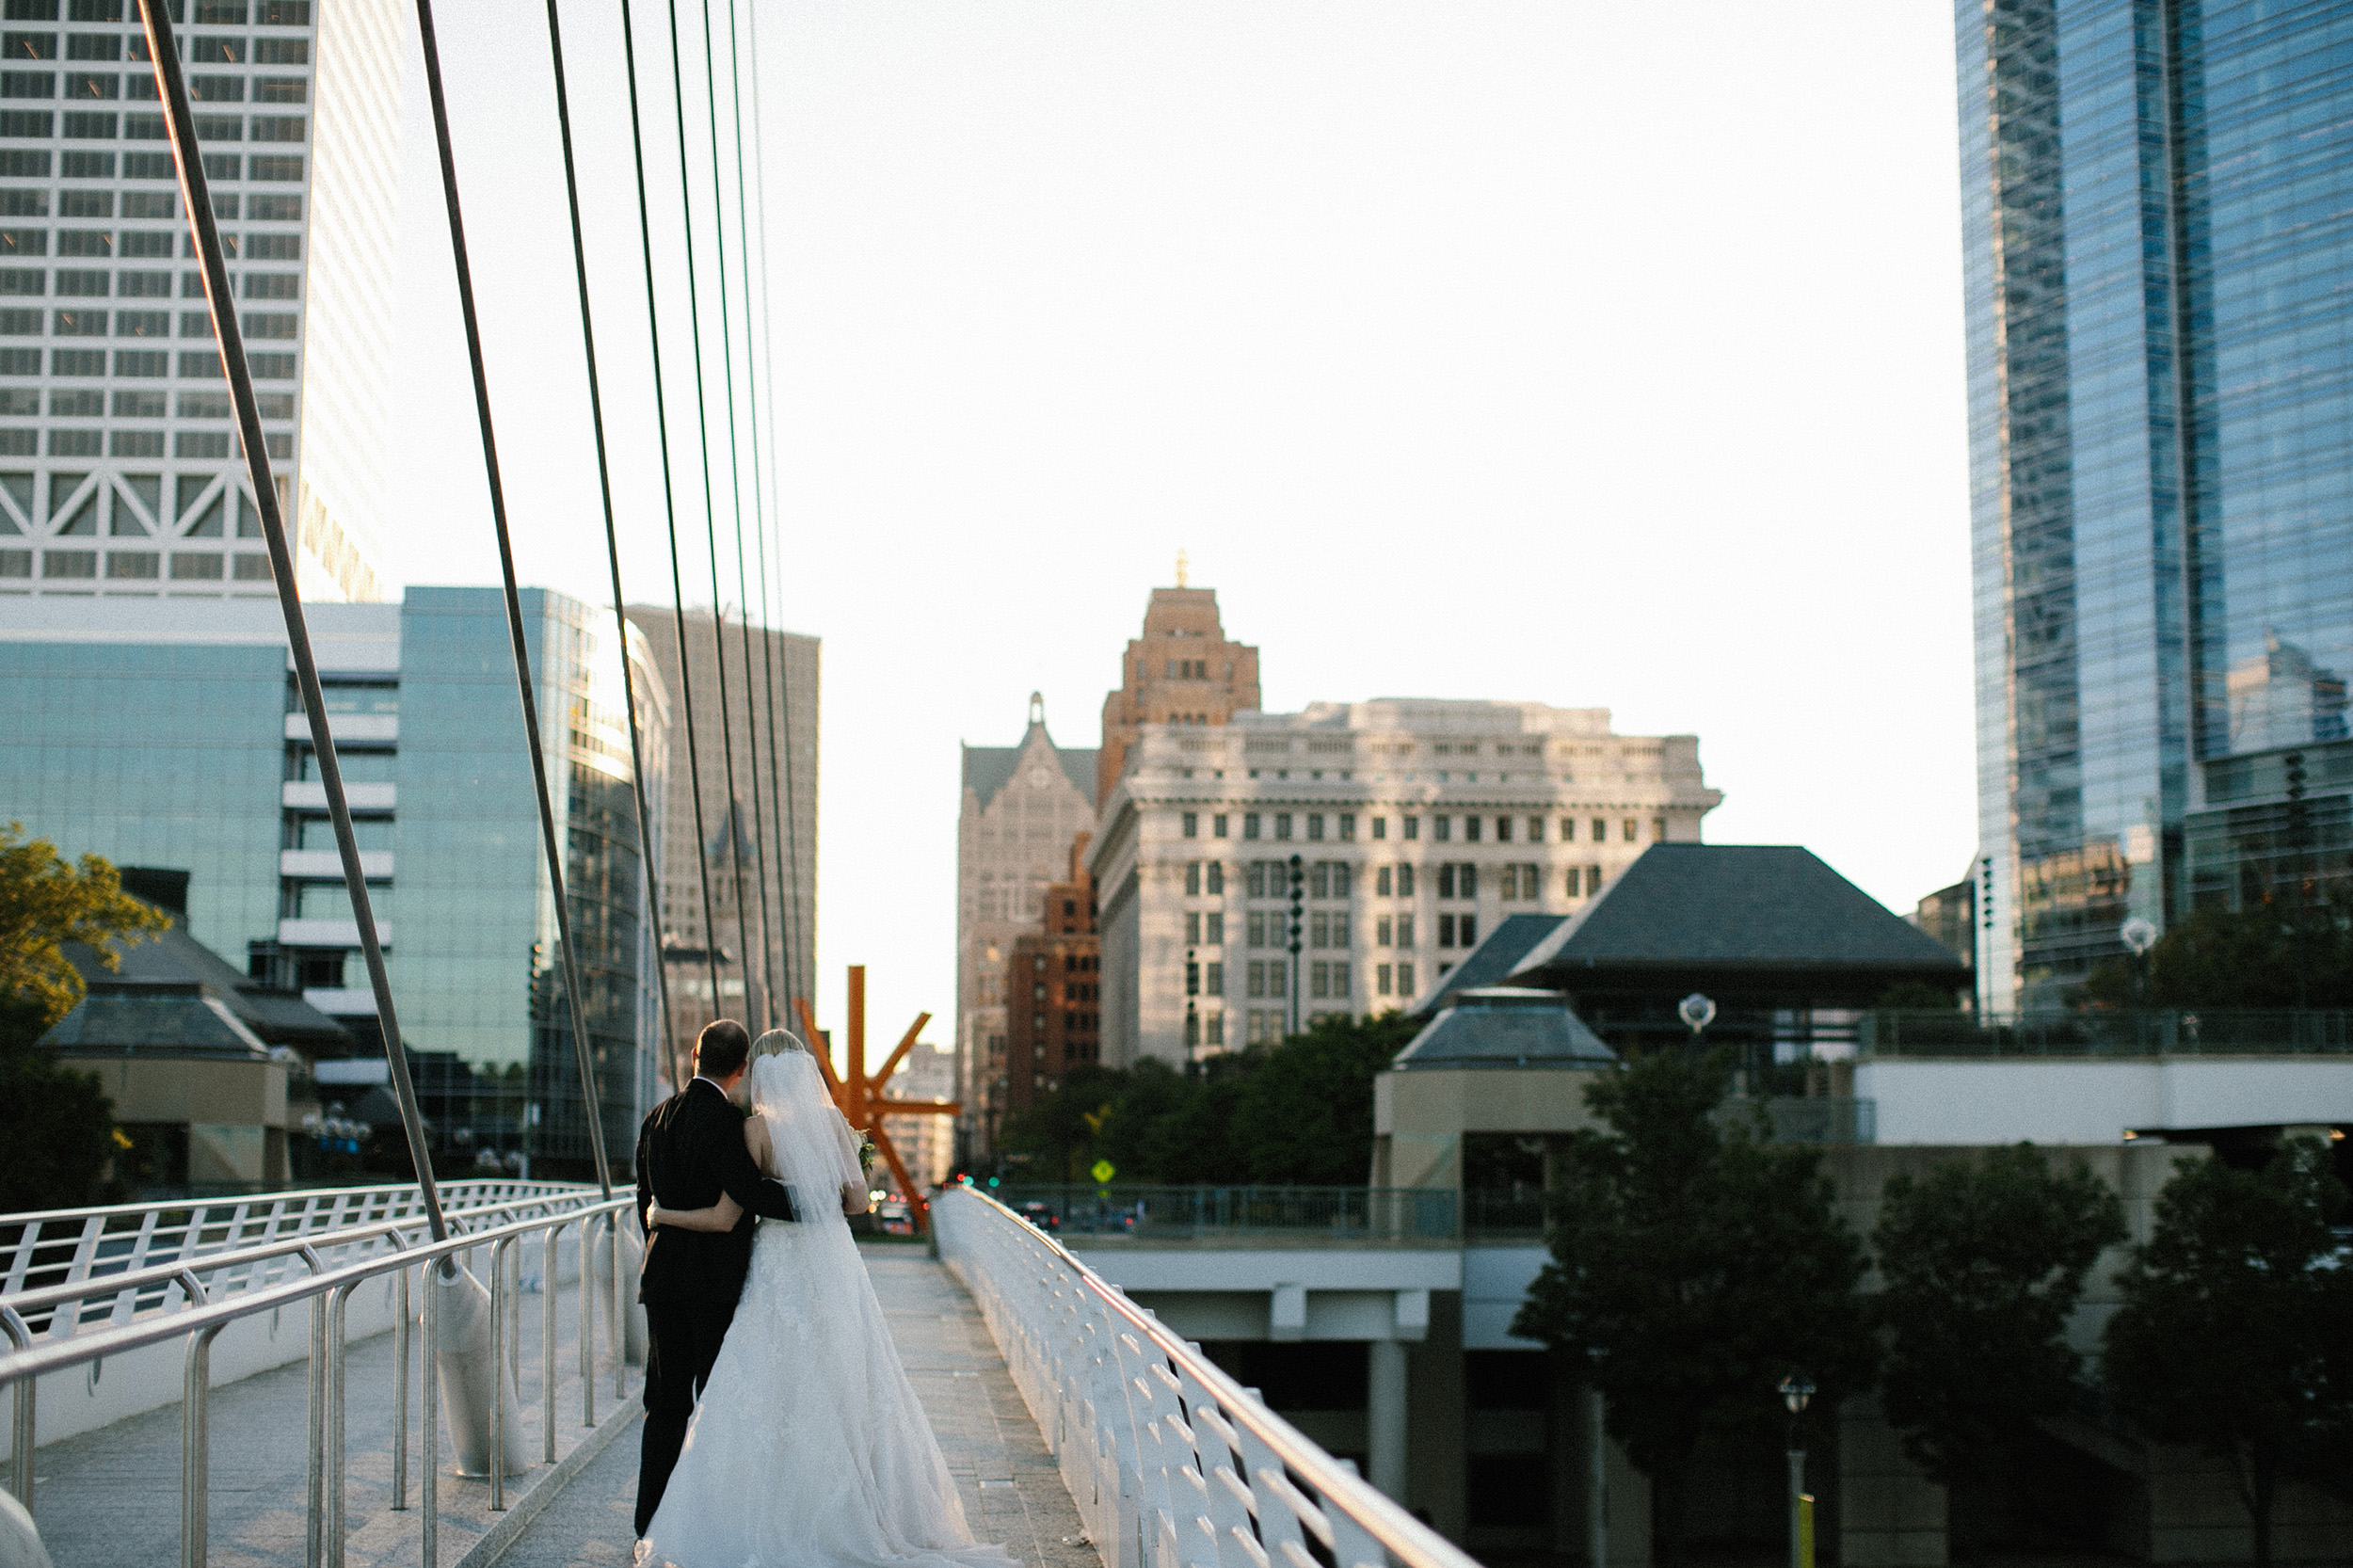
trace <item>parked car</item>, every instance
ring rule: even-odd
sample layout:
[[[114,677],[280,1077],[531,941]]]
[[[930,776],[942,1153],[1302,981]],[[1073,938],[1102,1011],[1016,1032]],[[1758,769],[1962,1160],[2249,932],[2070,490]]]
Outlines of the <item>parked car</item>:
[[[914,1234],[915,1228],[908,1205],[904,1198],[893,1195],[885,1198],[875,1206],[874,1211],[879,1227],[885,1234],[909,1236]]]
[[[1033,1200],[1020,1204],[1016,1211],[1026,1220],[1041,1230],[1049,1233],[1059,1231],[1060,1218],[1047,1203]]]

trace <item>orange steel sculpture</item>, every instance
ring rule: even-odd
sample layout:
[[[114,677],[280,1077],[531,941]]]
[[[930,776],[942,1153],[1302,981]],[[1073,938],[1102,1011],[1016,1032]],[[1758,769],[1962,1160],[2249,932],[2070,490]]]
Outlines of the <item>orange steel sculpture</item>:
[[[834,1101],[852,1128],[867,1130],[909,1205],[910,1217],[920,1231],[928,1228],[928,1203],[908,1174],[882,1121],[885,1114],[926,1114],[954,1116],[961,1112],[959,1102],[901,1100],[886,1096],[885,1086],[905,1058],[932,1016],[920,1013],[877,1072],[868,1075],[865,1064],[865,966],[848,966],[846,1074],[837,1075],[830,1058],[831,1035],[819,1028],[808,999],[793,999],[808,1041]]]

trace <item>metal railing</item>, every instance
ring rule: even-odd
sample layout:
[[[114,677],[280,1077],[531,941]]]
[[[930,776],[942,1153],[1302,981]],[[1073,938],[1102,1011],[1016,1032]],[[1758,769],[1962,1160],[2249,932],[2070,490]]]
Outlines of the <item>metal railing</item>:
[[[1476,1568],[1475,1561],[1267,1408],[1264,1402],[1015,1211],[968,1187],[945,1192],[933,1208],[941,1255],[971,1292],[1109,1568]]]
[[[1059,1234],[1172,1240],[1248,1236],[1349,1244],[1451,1244],[1458,1233],[1457,1197],[1453,1190],[1300,1186],[1125,1186],[1106,1188],[1023,1184],[989,1194],[1021,1215]]]
[[[2265,1010],[2204,1009],[2197,1010],[2085,1010],[1982,1015],[1958,1012],[1878,1011],[1864,1016],[1858,1049],[1865,1057],[2148,1056],[2206,1054],[2235,1055],[2353,1054],[2353,1012],[2297,1009]]]
[[[564,1229],[580,1224],[578,1384],[583,1425],[595,1427],[599,1320],[601,1317],[616,1400],[627,1397],[628,1244],[619,1232],[633,1197],[599,1200],[591,1190],[539,1184],[489,1184],[534,1189],[514,1205],[488,1204],[448,1213],[454,1234],[431,1243],[423,1213],[335,1233],[286,1236],[269,1242],[0,1296],[0,1328],[10,1347],[0,1358],[0,1380],[12,1393],[10,1490],[33,1512],[38,1378],[156,1345],[183,1342],[181,1560],[184,1568],[200,1568],[207,1559],[210,1363],[213,1343],[230,1324],[306,1303],[310,1305],[306,1565],[342,1568],[345,1542],[346,1316],[352,1293],[372,1280],[390,1279],[394,1292],[392,1510],[407,1511],[411,1323],[421,1323],[424,1336],[421,1452],[422,1562],[439,1562],[441,1289],[426,1289],[421,1314],[410,1311],[412,1278],[428,1270],[455,1281],[473,1249],[488,1248],[488,1363],[504,1381],[516,1377],[521,1361],[520,1241],[537,1238],[544,1284],[540,1351],[544,1463],[556,1460],[558,1260]],[[489,1508],[504,1512],[510,1434],[504,1381],[487,1400]],[[94,1327],[80,1304],[102,1295],[120,1301],[157,1287],[179,1299]],[[220,1300],[205,1280],[226,1275],[241,1288]],[[262,1271],[282,1260],[308,1272],[278,1279]],[[64,1334],[35,1332],[36,1320],[74,1326]],[[331,1265],[322,1249],[366,1254]],[[554,1210],[509,1218],[513,1208]]]
[[[423,1218],[420,1188],[408,1184],[290,1191],[216,1200],[178,1200],[0,1215],[0,1295],[216,1253],[296,1237],[313,1237],[347,1228]],[[445,1206],[476,1209],[591,1191],[576,1184],[491,1179],[447,1183],[440,1188]]]

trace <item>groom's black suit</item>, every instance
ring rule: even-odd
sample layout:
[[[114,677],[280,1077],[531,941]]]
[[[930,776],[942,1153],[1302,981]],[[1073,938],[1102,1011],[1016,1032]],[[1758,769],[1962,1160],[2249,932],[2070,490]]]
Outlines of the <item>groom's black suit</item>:
[[[642,1126],[635,1160],[638,1215],[648,1239],[638,1299],[647,1308],[650,1338],[645,1395],[647,1407],[635,1521],[638,1536],[644,1536],[680,1451],[696,1396],[707,1380],[734,1313],[750,1258],[756,1218],[797,1219],[788,1188],[760,1175],[744,1144],[743,1116],[712,1081],[698,1078],[650,1113]],[[724,1234],[644,1225],[652,1202],[680,1212],[713,1206],[724,1192],[746,1210],[734,1231]]]

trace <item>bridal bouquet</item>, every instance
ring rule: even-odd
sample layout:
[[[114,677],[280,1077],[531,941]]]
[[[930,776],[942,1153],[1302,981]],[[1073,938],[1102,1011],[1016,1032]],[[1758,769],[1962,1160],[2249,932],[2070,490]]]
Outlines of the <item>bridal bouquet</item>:
[[[877,1147],[870,1131],[860,1130],[857,1135],[859,1140],[858,1158],[862,1172],[871,1174],[877,1156]]]

